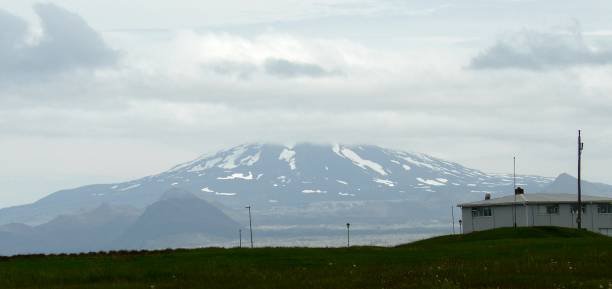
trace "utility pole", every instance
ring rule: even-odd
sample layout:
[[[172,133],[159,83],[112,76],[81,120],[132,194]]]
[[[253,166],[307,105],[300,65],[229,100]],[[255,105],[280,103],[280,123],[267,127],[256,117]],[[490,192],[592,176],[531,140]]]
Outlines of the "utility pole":
[[[452,223],[453,236],[455,233],[455,225],[454,212],[454,208],[455,207],[451,206]]]
[[[242,231],[243,230],[239,229],[239,248],[242,248]]]
[[[514,196],[513,211],[512,209],[513,215],[513,225],[515,229],[517,227],[516,220],[516,177],[516,158],[514,155],[513,160],[513,190]]]
[[[246,209],[247,207],[249,214],[249,220],[250,238],[250,244],[252,249],[253,247],[253,241],[252,224],[251,211],[251,207],[250,205],[245,207]]]
[[[348,223],[346,224],[347,228],[347,248],[351,247],[350,246],[350,223]]]
[[[577,179],[578,199],[578,209],[577,207],[578,214],[576,222],[577,222],[577,229],[581,229],[582,206],[581,195],[581,157],[584,144],[583,143],[581,139],[581,130],[579,130],[578,133],[578,175]]]

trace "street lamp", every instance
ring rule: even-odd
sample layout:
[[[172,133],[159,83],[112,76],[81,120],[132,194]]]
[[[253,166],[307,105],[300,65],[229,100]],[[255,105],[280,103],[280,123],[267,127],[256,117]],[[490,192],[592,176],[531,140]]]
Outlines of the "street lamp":
[[[350,247],[350,223],[348,223],[346,224],[347,228],[347,248]]]

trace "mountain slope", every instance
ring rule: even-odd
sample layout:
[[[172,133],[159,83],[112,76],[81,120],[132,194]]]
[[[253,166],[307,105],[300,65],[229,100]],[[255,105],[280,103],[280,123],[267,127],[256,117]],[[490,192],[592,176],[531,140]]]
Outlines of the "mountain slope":
[[[543,189],[543,192],[552,193],[560,193],[577,192],[577,179],[574,177],[566,173],[562,173],[553,182]],[[582,192],[586,194],[598,195],[605,196],[612,196],[612,186],[607,184],[599,183],[595,183],[582,180]]]
[[[147,207],[144,213],[126,230],[124,235],[115,242],[115,248],[155,248],[156,243],[160,244],[159,248],[174,247],[185,247],[192,243],[196,245],[204,243],[193,235],[198,235],[210,238],[227,238],[234,237],[241,226],[217,208],[187,192],[177,189],[172,189],[164,194],[161,200]],[[173,239],[173,243],[169,246],[168,242]]]
[[[130,209],[118,208],[104,204],[94,210],[75,215],[61,215],[46,223],[36,226],[29,226],[21,224],[12,224],[0,226],[0,255],[34,253],[51,253],[84,252],[108,249],[111,245],[137,217],[138,212]]]
[[[114,205],[127,205],[142,209],[155,202],[170,188],[179,188],[193,193],[206,200],[226,207],[230,210],[241,210],[248,203],[261,210],[277,208],[304,208],[315,204],[362,204],[366,202],[391,201],[405,201],[417,206],[435,207],[452,205],[458,201],[480,199],[485,192],[503,194],[512,193],[512,178],[508,175],[489,174],[423,154],[398,151],[368,145],[358,146],[299,144],[292,147],[268,144],[247,144],[214,153],[180,165],[162,173],[123,183],[86,186],[54,193],[32,204],[0,210],[0,224],[19,222],[30,224],[40,224],[58,215],[93,209],[103,203]],[[518,183],[529,192],[540,191],[552,182],[551,178],[535,176],[518,176]]]

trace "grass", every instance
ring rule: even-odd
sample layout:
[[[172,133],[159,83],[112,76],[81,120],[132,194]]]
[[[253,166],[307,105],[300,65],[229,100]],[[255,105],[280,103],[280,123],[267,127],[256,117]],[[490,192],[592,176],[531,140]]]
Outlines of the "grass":
[[[172,288],[537,288],[612,288],[612,238],[572,229],[541,227],[537,228],[499,229],[463,235],[438,237],[392,248],[370,247],[330,248],[314,248],[204,249],[143,252],[119,252],[73,255],[37,256],[19,256],[0,259],[0,288],[145,288],[149,289]]]

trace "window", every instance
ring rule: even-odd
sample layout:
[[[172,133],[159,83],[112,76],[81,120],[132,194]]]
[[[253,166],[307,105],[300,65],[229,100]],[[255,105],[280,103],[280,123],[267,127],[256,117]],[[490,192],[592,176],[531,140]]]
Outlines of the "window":
[[[598,213],[603,214],[612,214],[612,204],[598,204]]]
[[[604,235],[611,236],[612,238],[612,228],[599,228],[599,232]]]
[[[538,213],[541,214],[559,214],[559,205],[557,204],[553,204],[555,205],[539,205],[538,208]]]
[[[491,208],[489,207],[475,207],[477,208],[472,208],[472,215],[473,217],[477,217],[492,216]]]
[[[577,214],[577,210],[578,206],[579,205],[575,204],[571,206],[571,213],[573,214]],[[586,205],[583,204],[582,207],[582,214],[586,214]]]

